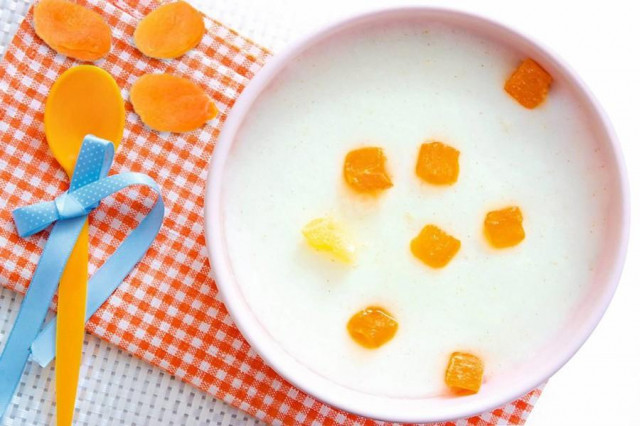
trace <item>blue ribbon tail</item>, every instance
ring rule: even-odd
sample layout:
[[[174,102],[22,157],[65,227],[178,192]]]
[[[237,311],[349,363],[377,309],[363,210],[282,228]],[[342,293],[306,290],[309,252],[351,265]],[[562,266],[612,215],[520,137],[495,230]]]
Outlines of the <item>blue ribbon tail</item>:
[[[21,305],[19,312],[0,359],[0,420],[9,405],[29,357],[31,344],[37,335],[44,321],[62,273],[84,223],[84,217],[57,222],[45,246],[43,253]]]
[[[86,321],[88,322],[91,317],[118,287],[147,251],[160,229],[164,214],[164,205],[160,197],[156,204],[135,230],[123,241],[116,251],[93,275],[89,281],[88,288],[88,296]],[[34,341],[31,347],[33,360],[43,367],[47,366],[55,357],[56,343],[56,321],[54,316],[47,324]]]

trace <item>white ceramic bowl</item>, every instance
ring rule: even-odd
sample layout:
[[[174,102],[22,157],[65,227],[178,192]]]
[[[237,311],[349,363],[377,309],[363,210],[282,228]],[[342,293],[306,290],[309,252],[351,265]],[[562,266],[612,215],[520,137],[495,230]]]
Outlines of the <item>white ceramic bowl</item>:
[[[232,317],[245,338],[267,363],[291,383],[326,403],[353,413],[384,420],[407,422],[439,421],[460,418],[489,410],[515,399],[531,390],[554,374],[581,346],[596,326],[613,296],[622,268],[627,244],[629,225],[629,207],[627,181],[623,161],[615,135],[607,118],[592,95],[575,73],[547,49],[513,30],[493,21],[463,12],[429,7],[415,7],[380,11],[357,16],[326,28],[304,39],[269,61],[243,92],[233,108],[218,141],[210,167],[206,193],[206,240],[213,271],[219,290]],[[599,135],[603,162],[612,172],[614,179],[609,188],[611,199],[607,235],[603,249],[604,256],[600,262],[589,295],[562,331],[526,365],[507,377],[497,377],[486,383],[478,394],[464,397],[445,396],[420,399],[393,398],[368,394],[343,387],[313,372],[288,354],[270,336],[252,313],[233,274],[226,248],[221,204],[225,164],[237,132],[256,99],[276,75],[296,56],[327,37],[340,37],[341,32],[371,23],[397,22],[395,21],[423,19],[427,22],[438,21],[466,28],[483,36],[496,39],[532,57],[554,76],[564,78],[572,85]]]

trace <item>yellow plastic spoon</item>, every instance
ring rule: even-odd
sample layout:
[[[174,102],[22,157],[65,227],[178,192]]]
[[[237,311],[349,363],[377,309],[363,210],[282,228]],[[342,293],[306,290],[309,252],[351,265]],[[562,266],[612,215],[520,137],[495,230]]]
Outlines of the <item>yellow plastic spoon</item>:
[[[123,135],[125,118],[124,103],[119,87],[111,75],[102,69],[91,65],[81,65],[69,69],[60,75],[50,90],[46,103],[44,117],[46,139],[54,156],[71,179],[78,154],[84,137],[89,134],[111,141],[116,149]],[[56,382],[57,426],[72,425],[84,334],[84,326],[86,309],[88,271],[88,227],[86,221],[66,266],[59,284],[56,347]]]

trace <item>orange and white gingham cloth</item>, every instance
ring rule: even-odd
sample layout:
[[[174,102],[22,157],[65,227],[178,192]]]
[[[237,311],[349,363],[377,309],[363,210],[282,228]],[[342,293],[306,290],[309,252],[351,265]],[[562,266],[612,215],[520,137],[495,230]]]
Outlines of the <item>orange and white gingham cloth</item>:
[[[143,125],[127,103],[126,130],[114,163],[114,173],[126,170],[148,173],[161,186],[166,204],[166,216],[163,227],[147,255],[108,301],[89,322],[89,331],[213,395],[267,422],[285,424],[368,424],[374,422],[329,407],[290,385],[263,362],[238,332],[219,298],[215,282],[210,277],[203,230],[203,198],[208,165],[217,137],[235,99],[269,56],[269,52],[216,21],[206,18],[207,32],[199,46],[178,60],[164,61],[146,58],[132,46],[132,36],[136,23],[154,7],[153,0],[78,0],[105,17],[113,31],[113,47],[107,58],[96,63],[113,75],[127,99],[129,86],[142,74],[152,72],[169,72],[189,77],[207,90],[221,110],[219,116],[199,130],[179,135],[151,131]],[[47,235],[42,233],[25,240],[18,238],[9,212],[17,207],[52,198],[68,188],[68,179],[49,152],[43,129],[44,102],[54,79],[76,62],[56,54],[34,34],[31,10],[7,50],[0,73],[0,284],[23,293],[34,271]],[[133,190],[104,201],[90,219],[90,272],[94,271],[115,249],[120,240],[135,226],[142,216],[132,218],[130,212],[151,207],[143,190]],[[520,399],[492,412],[451,423],[459,425],[522,424],[540,393],[539,388]],[[127,196],[135,199],[132,208]]]

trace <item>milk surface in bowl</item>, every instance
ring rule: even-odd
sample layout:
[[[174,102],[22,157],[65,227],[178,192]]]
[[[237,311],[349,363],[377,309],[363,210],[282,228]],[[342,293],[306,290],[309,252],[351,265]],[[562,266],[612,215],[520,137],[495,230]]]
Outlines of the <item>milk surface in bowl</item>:
[[[452,23],[406,19],[400,22],[375,23],[340,33],[340,38],[328,37],[292,60],[257,98],[239,128],[225,163],[221,207],[224,241],[231,270],[249,308],[272,339],[301,364],[326,379],[353,390],[393,398],[428,398],[449,394],[442,378],[451,352],[471,352],[483,358],[486,384],[506,377],[527,363],[562,329],[592,286],[603,250],[613,176],[604,159],[598,137],[573,87],[561,76],[555,76],[546,103],[533,110],[524,108],[503,91],[504,82],[527,54]],[[341,168],[348,151],[365,146],[383,147],[394,186],[376,198],[356,194],[345,185]],[[335,262],[307,247],[300,230],[312,219],[329,215],[341,221],[356,243],[356,260],[351,266]],[[421,143],[435,140],[444,142],[460,150],[460,172],[457,184],[444,187],[427,185],[415,176],[415,163]],[[372,305],[386,307],[399,323],[396,336],[376,350],[362,348],[351,339],[345,327],[353,313]],[[412,255],[408,244],[428,223],[434,223],[456,235],[461,242],[460,251],[444,269],[429,269]],[[510,205],[518,205],[524,214],[525,241],[507,251],[489,247],[481,229],[486,212]]]

